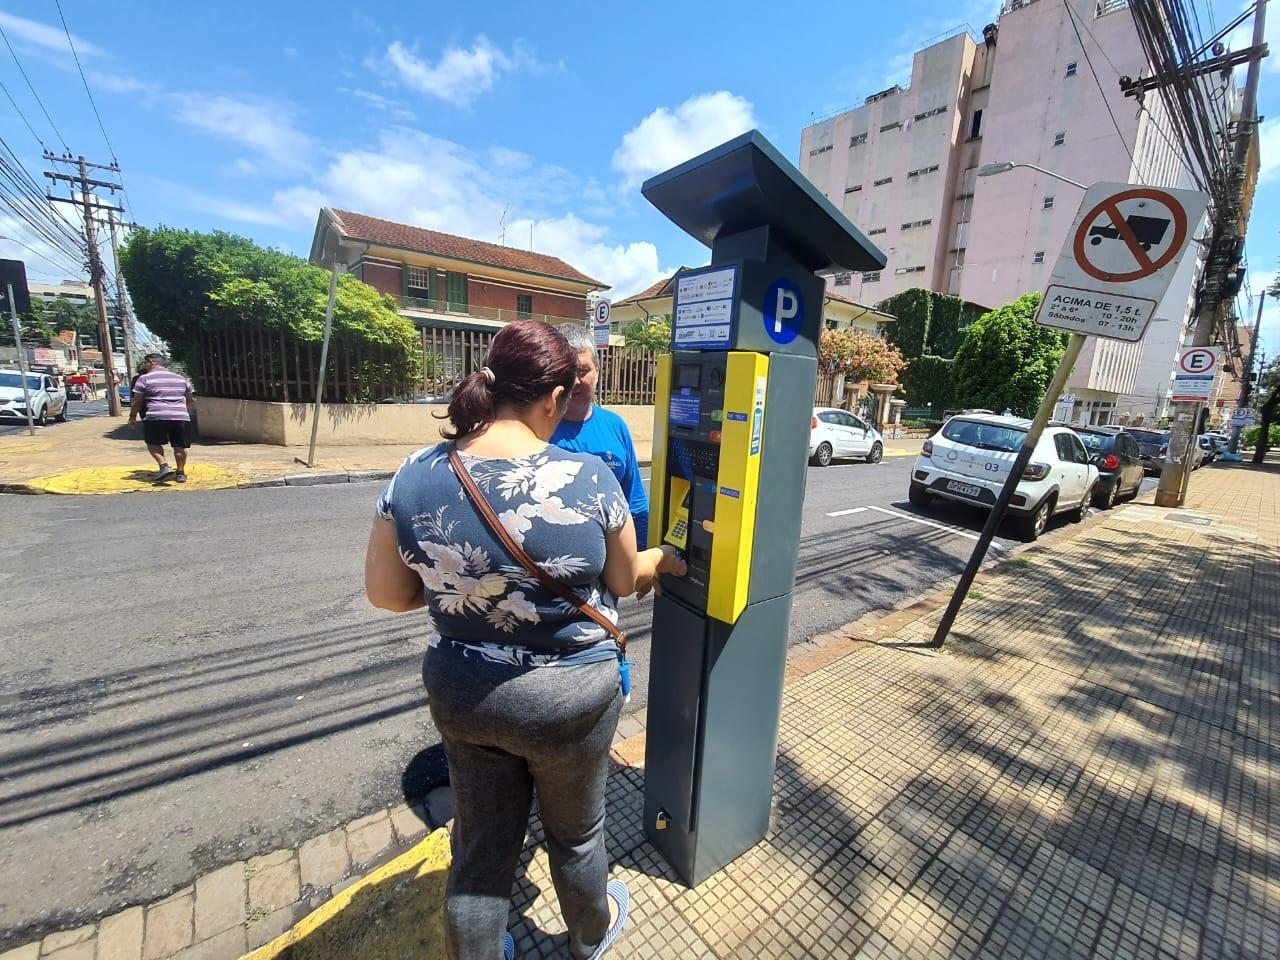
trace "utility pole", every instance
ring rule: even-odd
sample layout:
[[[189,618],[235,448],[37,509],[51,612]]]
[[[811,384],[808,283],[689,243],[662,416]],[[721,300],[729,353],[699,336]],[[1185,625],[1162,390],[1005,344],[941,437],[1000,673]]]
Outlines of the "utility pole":
[[[80,188],[80,199],[48,196],[49,201],[67,203],[82,207],[89,258],[90,280],[95,292],[101,350],[105,374],[109,416],[121,417],[121,405],[119,395],[114,383],[114,361],[106,312],[105,292],[103,283],[104,271],[96,239],[94,210],[124,213],[121,207],[96,203],[91,188],[104,188],[113,192],[124,189],[119,183],[88,178],[88,169],[93,168],[118,173],[120,167],[115,163],[108,165],[88,163],[83,156],[73,159],[56,155],[46,151],[44,155],[47,161],[78,165],[78,175],[71,175],[47,170],[44,175],[55,182],[65,181]]]
[[[120,319],[124,343],[123,346],[127,380],[132,384],[134,373],[134,347],[132,333],[132,318],[126,295],[124,282],[120,269],[117,230],[117,224],[114,211],[108,209],[108,219],[117,292],[117,312]]]
[[[1238,261],[1237,253],[1243,239],[1239,202],[1244,183],[1244,172],[1250,146],[1258,136],[1257,95],[1262,57],[1266,55],[1264,39],[1266,0],[1256,0],[1254,7],[1253,42],[1254,55],[1250,56],[1230,169],[1232,202],[1218,205],[1213,214],[1209,260],[1201,279],[1199,302],[1190,346],[1210,346],[1214,339],[1224,305],[1223,289]],[[1191,452],[1197,440],[1201,404],[1182,402],[1173,405],[1167,452],[1154,502],[1160,507],[1178,507],[1182,505],[1191,469]]]
[[[1259,352],[1258,340],[1266,292],[1264,288],[1260,294],[1256,316],[1251,335],[1249,353],[1244,365],[1243,377],[1238,397],[1237,408],[1246,408],[1251,398],[1253,369]],[[1240,422],[1233,420],[1228,450],[1233,453],[1237,453],[1243,426]]]

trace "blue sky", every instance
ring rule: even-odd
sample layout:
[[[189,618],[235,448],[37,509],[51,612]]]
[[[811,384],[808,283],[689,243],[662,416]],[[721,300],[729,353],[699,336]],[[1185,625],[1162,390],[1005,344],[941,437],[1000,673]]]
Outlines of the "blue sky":
[[[705,250],[653,211],[638,193],[641,179],[750,127],[757,126],[788,156],[795,158],[803,124],[904,78],[914,49],[966,22],[977,32],[999,9],[991,0],[911,0],[837,5],[827,24],[801,22],[802,10],[773,2],[699,3],[362,3],[127,3],[107,9],[84,0],[61,3],[109,137],[124,170],[131,217],[142,224],[227,229],[305,256],[319,207],[326,203],[498,242],[534,247],[561,256],[627,295],[681,264],[705,263]],[[0,0],[0,21],[58,130],[73,151],[98,160],[110,156],[69,53],[54,0]],[[1266,179],[1255,208],[1248,248],[1254,291],[1275,274],[1280,245],[1274,216],[1280,196],[1280,142],[1280,43],[1275,40],[1262,87],[1262,111],[1278,114],[1263,130]],[[8,51],[0,45],[0,76],[41,139],[60,153],[62,143],[36,104]],[[40,180],[40,145],[1,97],[0,133]],[[0,255],[25,257],[36,279],[50,279],[55,268],[0,240]],[[1280,309],[1266,319],[1272,353],[1280,349]],[[1220,24],[1242,5],[1232,0],[1213,4]],[[16,237],[14,224],[0,215],[0,234]]]

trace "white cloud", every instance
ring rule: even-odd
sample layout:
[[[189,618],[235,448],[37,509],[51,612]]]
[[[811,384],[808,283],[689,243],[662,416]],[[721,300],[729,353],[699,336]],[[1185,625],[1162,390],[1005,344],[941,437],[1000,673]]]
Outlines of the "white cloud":
[[[414,113],[404,107],[396,101],[382,95],[362,88],[355,88],[339,87],[338,91],[358,98],[382,113],[384,113],[398,121],[411,121],[415,119]]]
[[[435,63],[421,57],[398,40],[391,43],[385,52],[385,64],[391,68],[402,83],[413,89],[457,106],[466,107],[491,90],[500,75],[522,69],[542,69],[542,65],[517,41],[509,54],[497,47],[483,35],[478,35],[470,49],[454,46],[446,48]]]
[[[1267,182],[1274,178],[1280,170],[1280,118],[1272,118],[1263,121],[1260,128],[1260,136],[1258,145],[1260,166],[1259,175],[1259,184]]]
[[[52,51],[70,53],[67,35],[59,26],[48,25],[0,11],[0,25],[10,37]],[[102,49],[78,36],[72,35],[76,53],[83,57],[97,56],[105,53]]]
[[[612,158],[613,168],[623,174],[626,188],[634,188],[649,176],[672,167],[756,126],[753,104],[725,90],[691,97],[673,109],[660,106],[624,135]]]
[[[608,242],[608,229],[602,226],[583,221],[572,213],[564,216],[535,221],[521,220],[512,224],[510,234],[515,240],[512,245],[523,245],[529,235],[532,224],[533,248],[536,252],[553,254],[594,278],[611,285],[610,298],[622,298],[643,289],[670,272],[660,269],[657,248],[652,242],[642,241],[615,245]]]
[[[271,101],[251,99],[238,99],[225,95],[181,94],[173,96],[179,120],[192,128],[213,136],[240,144],[284,170],[295,171],[306,166],[313,148],[312,139],[294,126],[291,109],[286,105]]]

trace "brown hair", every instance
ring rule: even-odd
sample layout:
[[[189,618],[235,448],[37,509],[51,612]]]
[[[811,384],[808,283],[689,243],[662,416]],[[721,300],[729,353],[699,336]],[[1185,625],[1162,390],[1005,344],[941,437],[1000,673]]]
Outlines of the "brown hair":
[[[464,437],[485,427],[495,419],[497,410],[506,404],[523,410],[550,393],[558,386],[564,387],[565,403],[576,382],[578,360],[577,355],[557,328],[539,320],[524,320],[509,324],[494,337],[485,359],[484,368],[467,375],[454,390],[447,410],[453,431],[442,431],[451,439]]]

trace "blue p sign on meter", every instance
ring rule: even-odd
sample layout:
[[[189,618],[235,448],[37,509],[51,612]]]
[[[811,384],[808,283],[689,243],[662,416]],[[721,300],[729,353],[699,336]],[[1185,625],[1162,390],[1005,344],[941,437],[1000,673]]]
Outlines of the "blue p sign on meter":
[[[804,321],[804,309],[800,291],[794,283],[786,279],[779,279],[769,287],[765,297],[763,319],[766,334],[775,342],[781,344],[788,344],[797,337]]]

